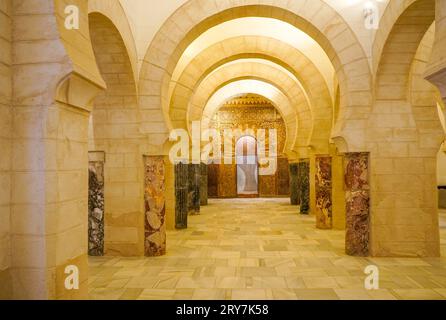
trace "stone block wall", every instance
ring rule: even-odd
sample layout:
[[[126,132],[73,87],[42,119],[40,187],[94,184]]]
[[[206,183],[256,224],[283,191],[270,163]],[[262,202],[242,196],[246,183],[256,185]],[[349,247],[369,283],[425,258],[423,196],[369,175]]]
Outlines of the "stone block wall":
[[[0,198],[0,283],[2,284],[0,292],[0,300],[12,297],[12,285],[11,272],[10,268],[12,264],[11,255],[11,221],[10,217],[11,211],[11,204],[10,200],[11,188],[12,144],[12,119],[13,115],[11,102],[12,96],[12,70],[11,66],[12,62],[12,47],[11,43],[12,39],[11,30],[12,26],[11,21],[11,0],[0,1],[0,147],[2,151],[0,158],[0,187],[2,191]]]

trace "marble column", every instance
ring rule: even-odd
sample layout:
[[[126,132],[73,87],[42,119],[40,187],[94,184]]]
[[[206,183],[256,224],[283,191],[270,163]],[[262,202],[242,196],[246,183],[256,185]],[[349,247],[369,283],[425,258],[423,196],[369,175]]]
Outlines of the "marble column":
[[[208,205],[208,165],[204,163],[201,163],[200,168],[201,179],[200,184],[200,205],[203,206]]]
[[[323,157],[316,157],[316,176],[315,180],[316,184],[316,209],[316,227],[319,229],[332,229],[333,225],[332,206],[332,158],[328,156]]]
[[[93,152],[89,154],[89,187],[88,210],[89,208],[88,217],[88,254],[91,256],[104,256],[104,209],[105,211],[104,202],[104,167],[105,155],[101,152]]]
[[[299,187],[298,182],[299,184],[298,175],[298,167],[299,167],[298,163],[293,163],[291,164],[290,165],[290,193],[291,205],[299,205],[300,203]]]
[[[347,153],[345,157],[345,176],[346,198],[346,254],[354,256],[369,256],[370,217],[370,198],[369,175],[369,153]]]
[[[310,208],[310,164],[308,160],[304,160],[299,163],[299,167],[298,171],[299,175],[300,202],[300,214],[309,214]]]
[[[201,174],[201,169],[199,164],[189,164],[189,175],[188,188],[189,192],[188,193],[188,214],[194,215],[200,213],[200,196]]]
[[[145,256],[151,257],[156,256],[161,256],[166,254],[166,226],[165,173],[165,169],[164,158],[160,156],[151,156],[149,157],[145,157],[145,211]]]
[[[189,175],[189,165],[181,163],[175,165],[175,225],[176,229],[186,229],[188,220],[188,203],[189,189],[188,185]]]
[[[289,196],[290,194],[290,181],[289,162],[287,158],[280,158],[280,157],[276,160],[278,161],[277,174],[277,195],[280,196]]]

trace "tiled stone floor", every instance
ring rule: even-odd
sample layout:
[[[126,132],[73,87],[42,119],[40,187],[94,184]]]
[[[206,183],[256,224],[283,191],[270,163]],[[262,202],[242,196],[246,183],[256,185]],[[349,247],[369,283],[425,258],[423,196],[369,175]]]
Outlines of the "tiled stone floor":
[[[90,299],[97,299],[245,299],[438,299],[446,299],[446,212],[441,212],[441,236],[443,257],[435,259],[371,258],[359,258],[349,257],[344,254],[344,231],[324,231],[316,229],[314,217],[298,215],[298,207],[289,206],[289,199],[239,199],[235,200],[211,200],[209,206],[203,207],[201,215],[189,217],[189,230],[168,232],[168,256],[157,258],[116,258],[110,257],[90,258]],[[369,265],[377,265],[380,270],[380,290],[368,291],[364,289],[364,268]]]

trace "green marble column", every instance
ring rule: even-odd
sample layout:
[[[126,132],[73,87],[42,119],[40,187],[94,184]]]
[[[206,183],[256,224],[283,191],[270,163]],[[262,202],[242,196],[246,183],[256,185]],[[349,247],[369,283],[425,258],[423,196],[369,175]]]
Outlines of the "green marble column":
[[[189,188],[188,184],[189,176],[189,165],[181,163],[175,165],[175,198],[176,202],[175,207],[175,223],[176,229],[186,229],[188,220],[188,204]]]
[[[300,214],[309,214],[310,208],[310,164],[308,160],[303,160],[299,162],[299,167],[298,172],[299,176],[300,202]]]
[[[290,195],[291,205],[299,205],[300,203],[299,187],[298,182],[299,184],[298,173],[298,167],[299,167],[298,163],[293,163],[291,164],[290,165]]]

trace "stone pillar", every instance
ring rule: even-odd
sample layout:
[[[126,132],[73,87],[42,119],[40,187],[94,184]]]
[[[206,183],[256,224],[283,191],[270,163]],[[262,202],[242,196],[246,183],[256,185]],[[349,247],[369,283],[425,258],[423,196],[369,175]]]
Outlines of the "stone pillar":
[[[344,169],[344,156],[334,154],[332,157],[332,199],[333,205],[332,209],[333,221],[333,228],[337,230],[345,230],[345,222],[346,202],[344,176],[345,178]]]
[[[188,196],[189,192],[188,188],[189,172],[189,166],[186,164],[180,163],[175,165],[175,229],[187,229],[188,205]]]
[[[189,177],[188,186],[188,214],[200,214],[200,196],[201,174],[200,164],[190,164],[188,170],[188,179]]]
[[[278,158],[277,169],[277,196],[289,196],[290,194],[290,181],[289,162],[287,158]]]
[[[91,256],[104,256],[104,209],[105,211],[104,202],[104,176],[105,152],[89,152],[89,189],[88,193],[89,197],[88,200],[88,254]]]
[[[164,157],[160,156],[149,156],[145,158],[145,208],[145,256],[149,257],[158,256],[166,255],[166,221],[165,178],[165,170]]]
[[[319,229],[332,229],[333,225],[332,208],[332,158],[328,156],[321,156],[316,158],[316,173],[315,177],[316,201],[316,205],[315,209],[316,213],[316,227]]]
[[[203,206],[208,205],[208,165],[204,163],[201,163],[200,168],[201,179],[200,184],[200,205]]]
[[[370,198],[369,175],[369,153],[347,153],[345,157],[345,175],[346,197],[346,254],[354,256],[369,256],[370,217]]]
[[[310,164],[308,160],[302,160],[299,164],[298,175],[299,173],[299,179],[300,201],[300,214],[309,214],[310,210]]]
[[[298,176],[298,172],[299,164],[297,163],[293,163],[291,164],[290,165],[290,195],[291,205],[298,205],[300,204],[299,185],[298,186],[299,181]]]

